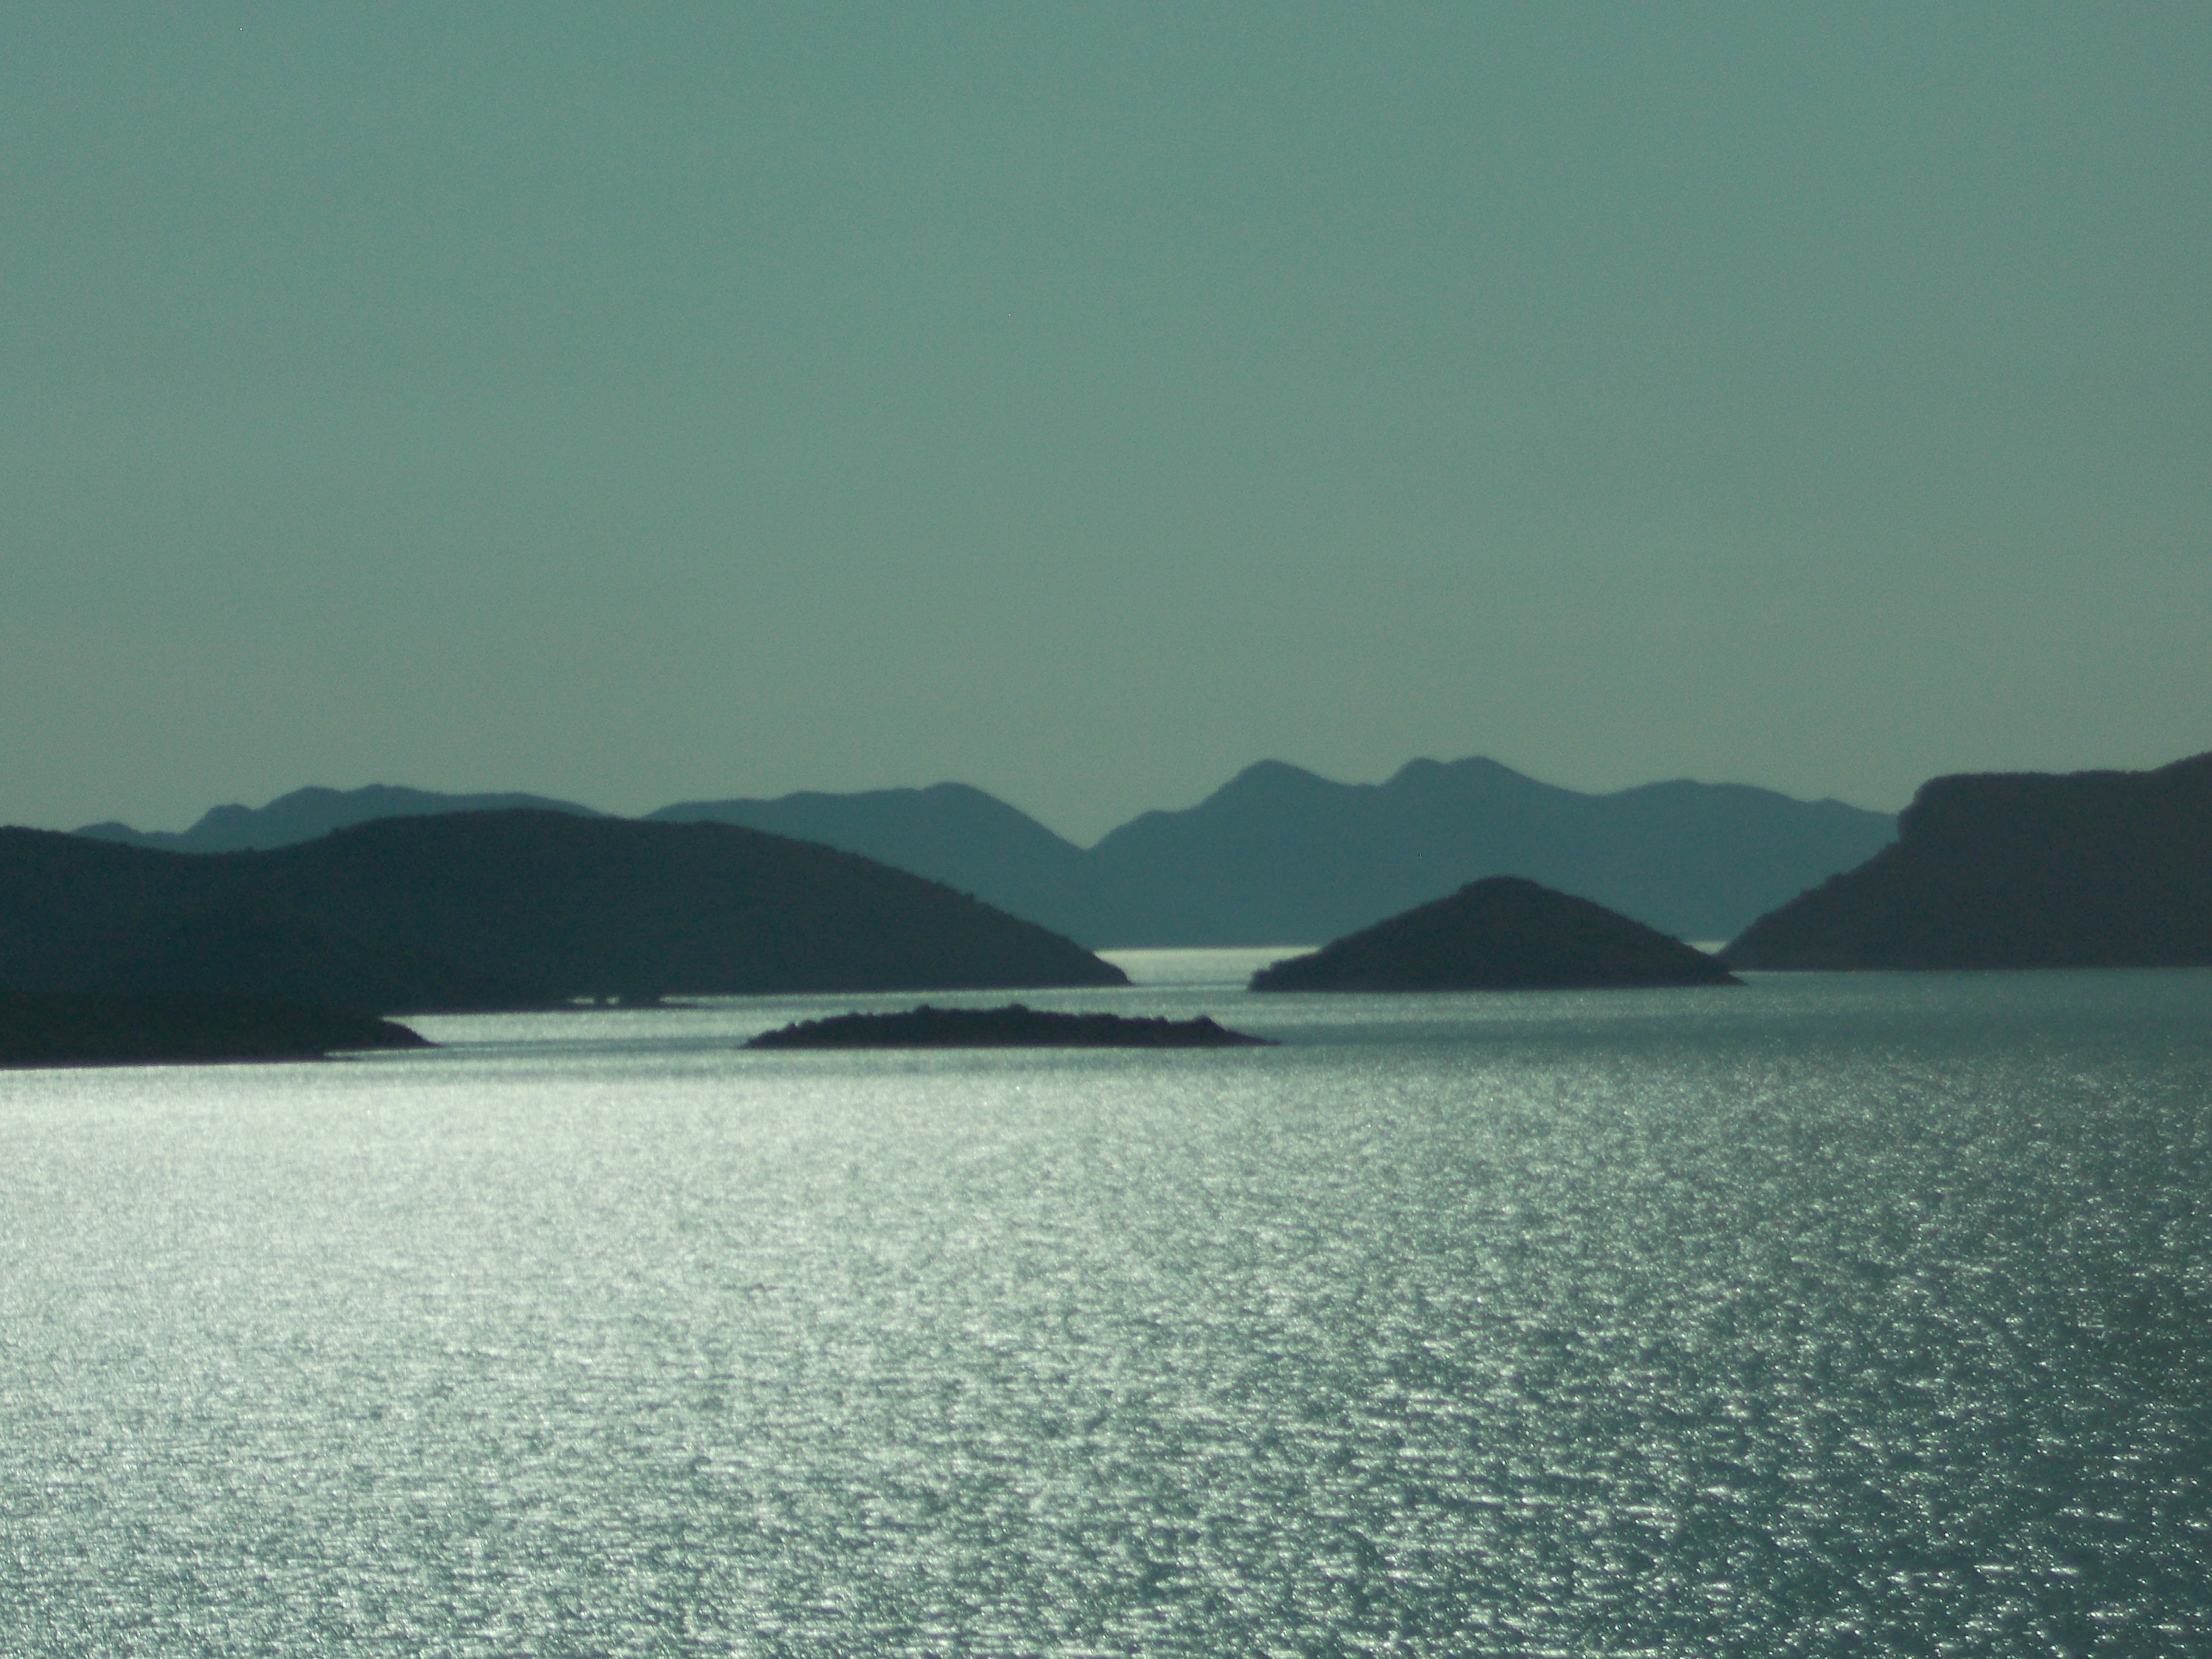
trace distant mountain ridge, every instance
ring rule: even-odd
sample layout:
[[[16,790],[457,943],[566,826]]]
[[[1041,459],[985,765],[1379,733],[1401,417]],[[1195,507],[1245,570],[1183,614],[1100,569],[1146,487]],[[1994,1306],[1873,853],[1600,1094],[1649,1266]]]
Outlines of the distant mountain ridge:
[[[842,794],[807,791],[774,799],[684,802],[649,813],[647,822],[721,822],[830,845],[940,881],[1012,914],[1035,919],[1073,939],[1103,938],[1109,922],[1097,906],[1088,854],[1009,805],[964,783],[941,783],[924,788],[892,789]]]
[[[1680,939],[1723,939],[1826,878],[1862,862],[1893,838],[1894,817],[1831,800],[1808,802],[1751,786],[1671,781],[1593,795],[1542,783],[1478,757],[1449,763],[1415,759],[1382,784],[1342,784],[1277,760],[1255,763],[1191,809],[1143,813],[1085,850],[993,796],[966,785],[677,803],[650,814],[647,822],[727,823],[820,842],[929,878],[1094,947],[1296,944],[1334,938],[1491,875],[1518,875],[1588,898]],[[376,787],[358,791],[301,790],[262,809],[221,808],[179,837],[152,838],[116,825],[94,825],[79,834],[195,852],[282,845],[326,831],[310,825],[465,809],[489,799]],[[591,808],[538,801],[579,815]]]
[[[1266,944],[1333,939],[1491,875],[1516,875],[1592,901],[1680,939],[1726,939],[1761,913],[1840,869],[1862,861],[1893,837],[1893,818],[1831,800],[1808,803],[1749,786],[1667,781],[1597,796],[1546,785],[1486,758],[1413,761],[1382,785],[1344,785],[1276,761],[1252,766],[1194,809],[1146,814],[1111,832],[1092,851],[1112,916],[1133,945]]]
[[[1680,939],[1727,939],[1766,910],[1875,853],[1894,836],[1894,818],[1829,799],[1809,803],[1750,786],[1662,781],[1602,796],[1558,788],[1479,757],[1449,763],[1416,759],[1382,785],[1344,785],[1279,761],[1257,763],[1189,810],[1147,812],[1113,830],[1086,852],[982,792],[952,784],[930,789],[685,803],[653,815],[735,823],[826,842],[944,881],[1096,947],[1294,944],[1337,937],[1489,875],[1516,874],[1590,899]]]
[[[1760,918],[1722,953],[1730,966],[1754,969],[1958,969],[2212,964],[2212,752],[2143,772],[1951,775],[1925,783],[1901,817],[1899,840],[1872,859]]]
[[[389,817],[442,815],[458,812],[519,809],[544,810],[591,818],[606,815],[577,804],[520,793],[449,794],[374,783],[347,792],[314,786],[296,790],[256,809],[235,804],[213,807],[185,832],[142,831],[112,820],[80,828],[76,835],[139,848],[198,854],[271,849],[309,841],[356,824]]]

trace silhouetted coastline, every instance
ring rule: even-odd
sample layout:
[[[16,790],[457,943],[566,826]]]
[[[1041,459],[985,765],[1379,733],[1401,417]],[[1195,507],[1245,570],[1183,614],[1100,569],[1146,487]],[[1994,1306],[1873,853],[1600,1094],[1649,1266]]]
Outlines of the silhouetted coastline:
[[[258,999],[179,992],[120,994],[40,993],[0,988],[0,1067],[295,1060],[324,1057],[337,1052],[434,1047],[410,1029],[391,1021],[321,1007]]]

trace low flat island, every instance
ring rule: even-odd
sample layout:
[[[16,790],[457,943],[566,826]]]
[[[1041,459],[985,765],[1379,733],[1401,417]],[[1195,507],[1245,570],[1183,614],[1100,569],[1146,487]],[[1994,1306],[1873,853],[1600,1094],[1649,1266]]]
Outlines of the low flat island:
[[[745,1047],[767,1049],[951,1048],[1164,1048],[1276,1046],[1271,1041],[1229,1030],[1206,1016],[1178,1022],[1162,1017],[1133,1018],[1105,1013],[1067,1013],[1037,1011],[1016,1004],[992,1009],[940,1009],[924,1005],[910,1012],[872,1014],[855,1013],[799,1022],[755,1036]]]
[[[432,1047],[415,1031],[394,1022],[341,1010],[242,997],[179,992],[129,994],[66,994],[0,988],[0,1067],[316,1060],[337,1052]]]

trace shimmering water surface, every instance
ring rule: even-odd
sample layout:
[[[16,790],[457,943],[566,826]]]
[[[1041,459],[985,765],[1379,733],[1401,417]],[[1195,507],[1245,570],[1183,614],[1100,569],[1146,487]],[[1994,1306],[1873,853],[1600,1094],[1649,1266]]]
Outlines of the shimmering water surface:
[[[1144,962],[1133,991],[1034,995],[1037,1006],[1215,1016],[1285,1046],[1224,1053],[744,1054],[744,1036],[849,1000],[421,1021],[445,1050],[314,1066],[0,1073],[0,1650],[11,1653],[1462,1654],[2212,1653],[2212,974],[1766,977],[1743,991],[1436,998],[1247,998],[1238,963]]]

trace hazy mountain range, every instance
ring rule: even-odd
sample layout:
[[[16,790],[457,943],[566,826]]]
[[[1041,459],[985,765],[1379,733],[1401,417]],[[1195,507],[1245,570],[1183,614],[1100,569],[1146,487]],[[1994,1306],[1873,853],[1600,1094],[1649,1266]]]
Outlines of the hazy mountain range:
[[[1382,785],[1345,785],[1277,761],[1251,766],[1194,808],[1142,814],[1084,849],[988,793],[966,785],[677,803],[647,815],[653,822],[720,822],[823,843],[940,882],[1094,947],[1298,944],[1330,939],[1489,875],[1516,874],[1594,900],[1679,938],[1729,939],[1758,916],[1872,855],[1894,838],[1895,818],[1832,800],[1808,802],[1757,787],[1676,781],[1596,795],[1544,784],[1486,758],[1446,763],[1416,759]],[[78,835],[166,850],[210,853],[292,845],[368,819],[520,806],[599,817],[593,808],[530,795],[455,795],[375,786],[352,791],[302,789],[257,809],[219,806],[181,834],[146,834],[112,822],[86,827]]]
[[[99,840],[159,850],[199,854],[270,849],[309,841],[355,824],[385,818],[522,808],[550,811],[589,817],[606,816],[584,805],[519,793],[453,794],[377,784],[343,792],[319,786],[301,788],[256,809],[236,804],[216,806],[184,832],[141,831],[114,820],[86,826],[73,833]]]

